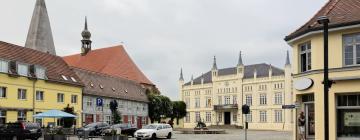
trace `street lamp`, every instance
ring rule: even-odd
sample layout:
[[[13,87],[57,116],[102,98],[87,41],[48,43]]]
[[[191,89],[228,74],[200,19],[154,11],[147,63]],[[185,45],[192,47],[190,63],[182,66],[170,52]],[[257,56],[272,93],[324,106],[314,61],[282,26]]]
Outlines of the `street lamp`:
[[[324,73],[323,71],[324,77],[323,83],[324,87],[324,136],[325,134],[324,139],[327,140],[329,139],[329,111],[328,113],[329,107],[328,108],[329,101],[328,97],[329,91],[330,86],[331,88],[332,81],[329,80],[328,73],[329,73],[328,70],[328,25],[330,21],[327,16],[319,16],[317,20],[318,23],[323,25],[323,29],[324,47]]]

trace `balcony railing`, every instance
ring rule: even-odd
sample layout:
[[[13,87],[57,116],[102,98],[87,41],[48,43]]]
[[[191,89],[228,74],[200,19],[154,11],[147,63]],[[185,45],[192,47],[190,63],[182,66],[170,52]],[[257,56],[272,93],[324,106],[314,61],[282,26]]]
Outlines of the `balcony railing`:
[[[238,109],[238,104],[225,104],[221,105],[214,105],[214,110],[227,110]]]

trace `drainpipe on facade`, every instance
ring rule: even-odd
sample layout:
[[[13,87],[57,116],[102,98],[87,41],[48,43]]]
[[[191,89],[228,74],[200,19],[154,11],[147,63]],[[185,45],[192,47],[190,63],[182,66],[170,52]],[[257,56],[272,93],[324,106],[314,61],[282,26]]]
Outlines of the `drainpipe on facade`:
[[[33,109],[32,107],[33,111],[33,114],[31,115],[35,115],[35,107],[36,93],[35,86],[36,80],[33,80],[33,87],[32,85],[33,91]],[[32,119],[33,117],[33,122],[35,122],[35,118],[33,116]]]

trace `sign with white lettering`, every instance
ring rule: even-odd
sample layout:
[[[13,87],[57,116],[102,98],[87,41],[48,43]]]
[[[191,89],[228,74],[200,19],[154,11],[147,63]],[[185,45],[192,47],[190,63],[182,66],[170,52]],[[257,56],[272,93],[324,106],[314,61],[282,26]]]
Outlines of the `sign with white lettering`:
[[[101,98],[97,98],[96,101],[96,105],[99,106],[103,106],[103,99]]]
[[[293,109],[297,106],[294,105],[282,105],[282,109]]]

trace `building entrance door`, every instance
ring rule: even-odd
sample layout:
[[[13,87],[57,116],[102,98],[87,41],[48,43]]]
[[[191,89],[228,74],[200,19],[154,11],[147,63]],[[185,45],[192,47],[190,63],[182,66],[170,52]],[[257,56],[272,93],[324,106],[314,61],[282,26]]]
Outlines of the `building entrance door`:
[[[305,111],[306,129],[305,127],[306,138],[314,138],[315,136],[315,116],[314,103],[305,103]]]
[[[226,125],[230,125],[231,121],[231,116],[230,112],[224,112],[224,124]]]

